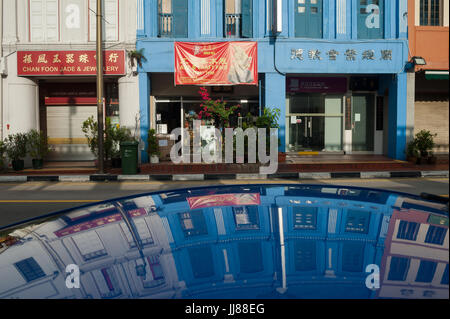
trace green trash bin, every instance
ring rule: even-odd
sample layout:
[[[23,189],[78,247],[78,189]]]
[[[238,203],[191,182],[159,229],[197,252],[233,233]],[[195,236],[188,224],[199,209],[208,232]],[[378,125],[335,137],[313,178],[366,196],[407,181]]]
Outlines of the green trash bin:
[[[133,175],[138,173],[138,147],[139,143],[134,141],[120,143],[120,148],[122,163],[122,173],[125,175]]]

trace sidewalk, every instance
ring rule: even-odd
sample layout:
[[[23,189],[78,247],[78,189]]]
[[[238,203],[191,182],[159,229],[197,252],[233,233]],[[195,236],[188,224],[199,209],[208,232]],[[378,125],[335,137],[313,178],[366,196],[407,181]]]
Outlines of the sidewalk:
[[[447,155],[440,157],[436,165],[417,165],[408,162],[395,160],[382,156],[374,155],[328,155],[308,156],[288,155],[285,162],[279,163],[277,173],[269,175],[259,175],[259,164],[174,164],[170,162],[162,162],[158,164],[141,164],[139,175],[122,175],[122,169],[107,169],[105,175],[98,175],[93,162],[46,163],[43,169],[39,170],[29,169],[19,172],[9,171],[0,175],[0,182],[53,181],[116,181],[137,180],[141,181],[158,180],[180,180],[184,181],[230,179],[298,179],[363,178],[422,177],[448,177],[449,167]]]

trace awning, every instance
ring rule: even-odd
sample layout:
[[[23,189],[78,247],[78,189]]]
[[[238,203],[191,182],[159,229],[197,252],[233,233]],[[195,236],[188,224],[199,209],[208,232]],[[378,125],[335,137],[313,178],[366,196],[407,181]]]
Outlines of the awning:
[[[448,80],[449,78],[449,71],[425,71],[425,78],[428,80]]]

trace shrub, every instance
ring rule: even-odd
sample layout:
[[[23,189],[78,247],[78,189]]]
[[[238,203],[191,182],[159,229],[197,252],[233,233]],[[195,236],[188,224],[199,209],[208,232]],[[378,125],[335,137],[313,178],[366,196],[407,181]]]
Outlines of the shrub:
[[[42,159],[46,157],[51,150],[51,149],[48,144],[48,138],[42,131],[32,130],[27,134],[27,146],[28,152],[33,159]]]
[[[426,157],[430,155],[431,155],[431,151],[435,145],[434,141],[434,137],[438,136],[436,135],[438,134],[432,134],[430,131],[426,130],[422,130],[416,134],[415,137],[414,142],[419,152],[421,157]]]
[[[160,154],[158,142],[156,136],[156,132],[154,129],[150,129],[148,132],[148,152],[149,156],[155,155],[159,156]]]
[[[5,142],[6,148],[5,150],[7,155],[9,159],[15,161],[15,160],[19,160],[25,158],[27,154],[27,134],[23,133],[18,133],[16,134],[10,135],[6,138]]]

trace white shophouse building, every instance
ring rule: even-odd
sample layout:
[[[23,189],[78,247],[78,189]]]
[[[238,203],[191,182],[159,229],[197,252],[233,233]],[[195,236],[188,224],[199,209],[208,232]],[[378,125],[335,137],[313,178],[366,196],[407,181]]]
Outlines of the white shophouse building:
[[[50,155],[49,160],[92,160],[94,157],[87,146],[85,137],[81,130],[82,122],[92,115],[96,118],[96,54],[96,0],[1,0],[1,31],[0,140],[11,134],[37,129],[43,131],[48,135],[54,150]],[[137,0],[104,0],[104,16],[105,80],[105,114],[116,124],[120,124],[134,129],[139,110],[139,92],[138,79],[128,58],[128,52],[135,50],[137,22]]]

